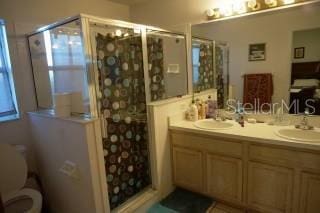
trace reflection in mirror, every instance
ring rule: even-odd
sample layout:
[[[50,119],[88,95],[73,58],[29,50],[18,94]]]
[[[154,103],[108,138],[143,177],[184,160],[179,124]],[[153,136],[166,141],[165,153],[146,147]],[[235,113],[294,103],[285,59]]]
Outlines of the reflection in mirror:
[[[320,47],[320,27],[315,29],[311,29],[298,31],[293,32],[292,53],[291,79],[290,98],[290,105],[296,103],[298,104],[298,113],[303,113],[307,107],[310,113],[311,112],[315,111],[314,114],[320,115]],[[294,108],[290,109],[290,113],[295,113]]]
[[[169,98],[183,95],[187,94],[187,62],[186,43],[186,39],[184,35],[170,33],[168,32],[162,32],[158,31],[148,30],[147,33],[148,62],[149,73],[150,89],[151,101],[156,101],[163,100]]]
[[[215,42],[215,62],[216,82],[218,108],[222,109],[226,107],[226,103],[229,97],[229,51],[227,43],[221,42]]]
[[[68,93],[77,94],[72,97],[78,97],[80,104],[77,108],[77,113],[89,113],[89,104],[88,89],[85,65],[85,59],[79,21],[76,20],[43,32],[32,35],[28,37],[31,58],[38,105],[38,107],[48,109],[53,108],[53,94],[58,93]]]
[[[217,89],[217,99],[219,108],[224,108],[226,101],[228,97],[228,83],[229,79],[228,74],[229,64],[229,52],[227,43],[221,42],[216,41],[193,36],[192,41],[192,56],[193,78],[193,92],[195,93],[203,91],[214,88]]]
[[[212,40],[202,39],[194,37],[192,39],[192,56],[193,78],[193,92],[199,92],[204,91],[210,89],[214,87],[214,73],[213,69],[214,51],[213,47],[214,43]]]
[[[290,100],[293,91],[291,87],[301,86],[310,85],[314,88],[309,95],[310,99],[314,100],[319,97],[319,82],[318,84],[319,76],[312,75],[318,73],[320,58],[318,54],[320,50],[313,50],[313,48],[319,47],[320,41],[313,39],[314,44],[309,44],[312,39],[310,35],[303,37],[299,35],[307,30],[320,28],[320,4],[312,4],[271,12],[232,19],[203,23],[192,26],[192,35],[216,41],[225,41],[229,54],[229,63],[225,66],[229,66],[229,75],[223,76],[223,82],[231,81],[229,86],[223,85],[218,73],[219,60],[215,56],[215,73],[218,92],[224,88],[228,88],[229,92],[221,92],[217,96],[228,95],[223,99],[232,98],[241,102],[258,111],[265,109],[276,109],[283,105],[285,111],[291,111]],[[293,112],[298,113],[304,112],[304,106],[300,106],[300,109],[295,108]],[[320,102],[316,102],[315,107],[320,111]],[[215,54],[219,54],[219,50],[215,49]],[[312,34],[317,33],[313,30]],[[312,35],[319,38],[320,36]],[[216,43],[216,47],[220,46]]]

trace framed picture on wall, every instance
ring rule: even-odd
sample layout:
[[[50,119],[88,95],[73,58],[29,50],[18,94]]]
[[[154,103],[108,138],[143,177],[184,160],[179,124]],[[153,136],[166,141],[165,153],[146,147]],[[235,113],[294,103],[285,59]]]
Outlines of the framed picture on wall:
[[[296,59],[300,59],[304,58],[305,52],[305,47],[297,47],[299,48],[294,48],[294,58]]]
[[[266,44],[264,43],[259,43],[257,44],[249,44],[249,61],[262,61],[266,60]]]

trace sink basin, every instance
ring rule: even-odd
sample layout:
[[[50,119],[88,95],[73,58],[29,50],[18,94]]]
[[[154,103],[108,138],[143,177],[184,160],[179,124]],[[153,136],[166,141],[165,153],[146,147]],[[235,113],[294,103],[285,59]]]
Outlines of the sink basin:
[[[291,129],[280,129],[275,132],[276,134],[277,135],[281,137],[286,139],[298,141],[309,142],[320,143],[320,131],[318,130],[309,130]]]
[[[212,119],[206,119],[204,120],[199,120],[194,123],[194,126],[201,129],[216,130],[220,130],[232,128],[234,125],[234,124],[227,121],[216,121]]]

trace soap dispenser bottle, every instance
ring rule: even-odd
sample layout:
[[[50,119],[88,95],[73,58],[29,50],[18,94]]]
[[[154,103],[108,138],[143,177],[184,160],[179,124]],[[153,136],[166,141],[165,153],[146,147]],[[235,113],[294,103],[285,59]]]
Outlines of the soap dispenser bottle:
[[[198,108],[194,100],[192,100],[192,105],[191,103],[189,114],[191,122],[192,121],[197,121],[199,117],[198,110]]]

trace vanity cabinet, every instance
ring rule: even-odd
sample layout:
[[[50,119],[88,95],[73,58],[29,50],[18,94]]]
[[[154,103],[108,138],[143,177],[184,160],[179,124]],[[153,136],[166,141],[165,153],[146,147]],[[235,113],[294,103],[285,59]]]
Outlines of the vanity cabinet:
[[[198,165],[203,165],[203,156],[201,152],[183,148],[175,147],[173,147],[173,159],[174,165],[173,163],[174,173],[174,181],[176,184],[181,186],[192,190],[198,192],[202,192],[203,190],[203,167]]]
[[[300,200],[300,208],[299,212],[318,213],[320,212],[320,174],[314,174],[303,172],[302,174]]]
[[[242,171],[243,171],[242,166],[242,160],[240,159],[229,157],[208,153],[206,156],[206,163],[207,167],[206,168],[207,190],[208,194],[214,197],[221,198],[219,199],[229,200],[237,203],[241,203],[242,199],[242,178],[243,180]]]
[[[173,167],[173,180],[175,185],[212,197],[217,200],[246,209],[265,213],[316,213],[320,212],[320,151],[309,150],[281,145],[273,145],[264,143],[257,141],[246,141],[235,139],[231,139],[198,133],[179,130],[171,130],[170,133]]]
[[[293,192],[293,175],[294,175],[292,170],[284,167],[273,166],[266,164],[253,162],[249,162],[248,167],[248,205],[252,208],[258,210],[262,212],[273,212],[275,213],[290,212]]]
[[[208,137],[200,137],[188,134],[171,132],[173,168],[173,177],[175,185],[216,198],[223,200],[229,200],[240,205],[242,202],[243,177],[242,152],[242,144],[237,142],[216,140]]]

